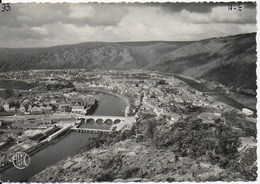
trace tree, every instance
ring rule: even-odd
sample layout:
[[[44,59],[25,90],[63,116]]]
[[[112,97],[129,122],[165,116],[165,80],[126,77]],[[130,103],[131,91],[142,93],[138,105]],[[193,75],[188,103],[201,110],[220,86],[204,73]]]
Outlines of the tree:
[[[4,106],[0,106],[0,112],[4,112],[5,111],[3,107]]]
[[[223,168],[227,168],[238,156],[238,148],[240,143],[238,137],[233,133],[231,128],[229,125],[225,125],[222,121],[217,124],[208,124],[201,122],[201,120],[194,118],[190,118],[182,121],[177,122],[172,126],[170,130],[161,134],[156,134],[156,142],[159,147],[162,148],[172,149],[173,152],[182,156],[189,156],[195,159],[206,155],[206,159],[213,164],[217,164]],[[152,124],[150,128],[151,130]],[[153,135],[149,135],[150,137]]]
[[[14,94],[14,90],[10,89],[5,89],[1,94],[1,95],[3,99],[7,99],[11,97],[13,97]]]
[[[156,129],[156,125],[154,121],[149,121],[147,125],[146,134],[146,138],[147,136],[148,140],[149,138],[153,146],[155,146],[155,141]]]

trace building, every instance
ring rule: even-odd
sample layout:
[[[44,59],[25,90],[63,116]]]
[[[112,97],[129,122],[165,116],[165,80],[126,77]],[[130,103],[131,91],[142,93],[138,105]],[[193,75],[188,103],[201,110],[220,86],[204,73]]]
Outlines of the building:
[[[56,104],[57,103],[56,99],[51,99],[50,102],[52,104]]]
[[[74,113],[81,114],[85,115],[87,112],[87,110],[83,107],[85,106],[72,106],[72,108],[71,112]]]
[[[42,112],[42,111],[39,107],[35,106],[33,108],[32,106],[31,113],[31,114],[35,114],[33,115],[37,114],[41,114]]]
[[[16,107],[11,107],[10,109],[9,107],[9,112],[16,112]]]
[[[21,105],[19,109],[20,109],[20,112],[24,113],[26,111],[25,106]]]
[[[242,109],[242,114],[246,115],[247,116],[253,115],[254,112],[252,110],[245,108]]]
[[[4,104],[4,109],[5,111],[9,111],[9,104],[7,103]]]
[[[207,112],[202,112],[202,113],[198,115],[198,119],[199,118],[203,120],[203,122],[208,123],[215,123],[216,120],[221,118],[223,116],[219,113]]]

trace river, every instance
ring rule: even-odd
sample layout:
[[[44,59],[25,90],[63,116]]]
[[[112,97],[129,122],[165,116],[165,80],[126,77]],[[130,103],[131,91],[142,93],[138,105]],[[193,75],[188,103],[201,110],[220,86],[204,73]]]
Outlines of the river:
[[[244,108],[246,108],[250,109],[256,113],[256,110],[247,107],[241,103],[240,103],[234,99],[229,97],[225,95],[210,95],[217,100],[226,104],[233,107],[238,109],[241,110]],[[177,78],[188,84],[188,85],[201,92],[214,92],[214,90],[210,89],[203,85],[199,83],[194,80],[179,76],[174,76]]]
[[[0,174],[0,181],[21,182],[25,182],[31,177],[36,174],[40,172],[49,166],[54,164],[61,160],[66,158],[66,157],[75,155],[83,145],[85,145],[87,141],[90,137],[94,137],[98,134],[86,133],[82,133],[70,132],[65,136],[61,139],[54,143],[49,145],[35,154],[31,156],[31,160],[30,165],[26,168],[21,170],[14,167],[9,168]],[[108,93],[91,91],[86,91],[98,99],[99,103],[97,108],[93,115],[103,115],[120,116],[124,116],[126,104],[123,100],[119,98],[114,95]],[[95,123],[91,124],[82,124],[81,127],[95,128],[110,129],[110,126],[105,124],[101,125]]]

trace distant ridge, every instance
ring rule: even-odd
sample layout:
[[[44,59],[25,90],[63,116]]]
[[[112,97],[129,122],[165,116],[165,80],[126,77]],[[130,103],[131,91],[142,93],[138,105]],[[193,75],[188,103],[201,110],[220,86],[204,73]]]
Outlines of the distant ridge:
[[[99,69],[141,69],[152,70],[185,75],[196,78],[202,78],[219,82],[231,87],[254,91],[256,90],[256,33],[250,33],[246,34],[234,35],[228,37],[212,38],[199,41],[184,42],[160,41],[124,42],[86,42],[77,44],[38,48],[0,48],[0,72],[38,69],[68,69],[72,68]]]

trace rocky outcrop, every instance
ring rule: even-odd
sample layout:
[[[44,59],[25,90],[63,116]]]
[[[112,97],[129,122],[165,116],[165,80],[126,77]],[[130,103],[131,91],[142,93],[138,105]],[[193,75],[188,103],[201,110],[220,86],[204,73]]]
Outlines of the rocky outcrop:
[[[68,181],[73,182],[86,182],[103,181],[126,182],[141,181],[139,182],[150,181],[196,181],[225,180],[226,171],[218,166],[202,162],[186,157],[178,157],[170,151],[155,149],[145,144],[147,143],[138,143],[132,139],[128,139],[117,143],[112,146],[105,146],[98,148],[91,149],[90,151],[80,154],[62,161],[46,169],[29,180],[31,182],[64,182]]]

